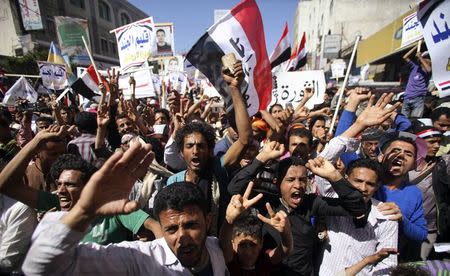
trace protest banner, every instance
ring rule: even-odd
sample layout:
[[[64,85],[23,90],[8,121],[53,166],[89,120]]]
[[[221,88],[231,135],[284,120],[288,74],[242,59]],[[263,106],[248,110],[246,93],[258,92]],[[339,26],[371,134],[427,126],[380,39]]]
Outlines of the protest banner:
[[[241,90],[250,117],[260,110],[265,109],[270,102],[272,86],[271,67],[266,48],[265,42],[264,31],[260,12],[255,0],[243,0],[209,29],[196,43],[187,54],[186,59],[209,79],[216,89],[224,99],[227,107],[227,112],[231,111],[232,107],[232,102],[227,85],[223,79],[221,71],[222,67],[221,60],[222,56],[229,53],[234,53],[237,59],[241,60],[244,73],[244,79]]]
[[[424,16],[420,19],[423,29],[423,34],[432,62],[432,67],[433,79],[436,86],[440,91],[440,97],[445,97],[450,95],[450,31],[449,27],[450,23],[450,1],[444,1],[435,5],[434,10],[431,10],[429,16]]]
[[[187,88],[188,84],[188,82],[187,77],[185,73],[180,71],[172,71],[165,75],[164,79],[165,83],[167,83],[169,89],[173,89],[177,90],[180,94],[184,94]]]
[[[154,56],[173,56],[175,52],[174,37],[174,32],[173,23],[155,23],[155,37],[153,51],[152,51]]]
[[[30,103],[34,103],[37,101],[38,95],[31,85],[26,79],[26,78],[22,76],[16,81],[10,89],[6,92],[2,102],[5,105],[14,106],[16,102],[19,98],[28,100]]]
[[[42,20],[40,11],[39,6],[39,1],[35,0],[20,0],[18,1],[20,8],[24,29],[28,31],[33,30],[42,30],[43,28]]]
[[[305,88],[314,88],[314,96],[307,102],[306,107],[311,108],[315,105],[323,102],[323,98],[326,88],[324,73],[322,70],[316,70],[314,71],[305,71],[283,72],[279,72],[273,76],[274,80],[274,85],[272,93],[272,100],[269,106],[270,106],[276,103],[280,104],[284,106],[288,103],[291,103],[295,109],[303,97]]]
[[[167,74],[171,72],[178,71],[184,71],[184,66],[183,57],[179,55],[177,56],[173,56],[169,58],[164,59],[163,61],[165,70],[163,71]]]
[[[152,17],[149,17],[120,27],[111,31],[115,33],[116,38],[120,63],[121,67],[121,71],[125,71],[131,67],[141,64],[147,60],[155,46],[156,43],[154,22]]]
[[[417,18],[417,13],[415,12],[403,18],[403,20],[402,39],[400,48],[408,45],[422,38],[422,27],[420,23]]]
[[[150,67],[144,67],[131,73],[125,73],[121,72],[119,79],[119,89],[122,89],[123,94],[125,99],[127,100],[131,98],[132,91],[129,82],[130,75],[133,76],[136,83],[135,90],[135,98],[157,97],[156,96],[151,69]]]
[[[66,70],[66,66],[63,64],[59,64],[41,61],[37,61],[42,81],[44,87],[51,90],[60,90],[65,88],[68,84]]]
[[[90,44],[89,39],[88,23],[87,20],[76,18],[59,16],[55,16],[55,20],[56,28],[57,32],[58,42],[61,48],[62,56],[66,55],[72,57],[72,61],[81,65],[89,65],[90,63],[89,57],[83,43],[82,38],[83,36],[87,41],[88,45]]]

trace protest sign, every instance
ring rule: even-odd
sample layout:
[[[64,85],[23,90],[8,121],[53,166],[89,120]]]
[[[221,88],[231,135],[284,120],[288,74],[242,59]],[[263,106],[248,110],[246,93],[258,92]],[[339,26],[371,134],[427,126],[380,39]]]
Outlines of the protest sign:
[[[167,85],[170,89],[174,89],[183,94],[185,93],[188,83],[187,77],[184,72],[178,71],[172,71],[167,74],[164,78],[165,83],[167,83]]]
[[[174,55],[175,51],[174,40],[174,32],[173,23],[155,23],[155,31],[156,35],[155,42],[153,50],[153,56],[170,56]]]
[[[88,23],[87,20],[76,18],[59,16],[55,16],[55,21],[57,33],[58,41],[61,48],[62,56],[66,55],[72,57],[72,61],[81,65],[90,65],[90,60],[82,39],[83,36],[86,39],[88,44],[90,44],[89,39]]]
[[[402,39],[400,48],[408,45],[422,38],[422,27],[420,23],[417,18],[417,13],[415,12],[403,18],[403,20]]]
[[[311,108],[317,104],[323,103],[323,98],[326,88],[325,78],[322,70],[317,70],[315,71],[306,71],[284,72],[280,72],[273,76],[274,85],[272,93],[272,100],[269,106],[270,106],[276,103],[280,104],[284,106],[288,103],[291,103],[295,109],[304,95],[304,89],[309,87],[314,89],[314,96],[307,102],[306,107]]]
[[[450,95],[450,31],[449,27],[450,23],[450,1],[444,1],[438,4],[437,4],[428,17],[425,16],[421,18],[421,22],[423,29],[423,34],[432,62],[432,70],[434,83],[440,91],[440,97],[445,97]]]
[[[43,26],[39,6],[39,1],[35,0],[18,0],[21,12],[23,25],[25,30],[29,31],[32,30],[42,30]]]
[[[23,76],[18,79],[10,89],[6,92],[5,97],[4,97],[2,102],[4,105],[8,105],[13,106],[19,98],[28,100],[30,103],[34,103],[37,101],[38,95],[29,82]]]
[[[119,80],[119,89],[122,89],[123,93],[125,99],[130,99],[132,93],[131,88],[129,82],[130,75],[132,75],[135,80],[136,84],[135,89],[135,98],[157,97],[155,92],[152,73],[150,67],[146,68],[142,68],[142,70],[138,70],[132,73],[121,73]]]
[[[37,61],[43,85],[45,88],[53,90],[60,90],[65,88],[68,84],[67,80],[66,67],[64,64],[59,64],[41,61]]]
[[[344,60],[340,59],[335,59],[331,64],[332,78],[336,78],[335,79],[344,77],[344,72],[346,68],[346,64]]]
[[[155,30],[153,18],[149,17],[118,28],[114,30],[116,37],[121,68],[122,71],[125,71],[131,67],[136,65],[141,64],[147,60],[155,46],[156,43],[155,38]]]

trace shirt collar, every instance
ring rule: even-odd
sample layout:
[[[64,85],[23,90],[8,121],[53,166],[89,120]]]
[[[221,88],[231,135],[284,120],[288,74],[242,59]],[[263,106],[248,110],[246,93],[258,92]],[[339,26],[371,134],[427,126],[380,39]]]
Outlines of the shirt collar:
[[[163,250],[165,254],[165,258],[163,258],[162,263],[163,261],[163,265],[168,266],[172,265],[178,262],[180,262],[169,247],[165,239],[164,238],[160,238],[158,242],[163,248]]]

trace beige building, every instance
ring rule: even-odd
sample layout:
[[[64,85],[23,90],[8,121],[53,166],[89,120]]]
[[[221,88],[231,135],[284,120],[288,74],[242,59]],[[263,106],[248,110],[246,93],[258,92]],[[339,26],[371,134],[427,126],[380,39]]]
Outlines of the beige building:
[[[294,31],[295,41],[299,41],[304,31],[306,36],[308,54],[308,62],[309,68],[316,69],[329,69],[330,60],[336,58],[349,58],[356,38],[359,34],[363,40],[369,37],[415,6],[416,0],[308,0],[301,0],[298,5],[296,15],[294,21]]]
[[[0,0],[0,36],[3,40],[0,44],[0,56],[19,56],[28,50],[26,44],[32,44],[31,48],[39,47],[47,50],[51,41],[57,42],[56,29],[55,27],[54,16],[66,16],[87,19],[89,27],[91,45],[94,57],[100,66],[119,65],[116,42],[114,34],[110,34],[109,31],[123,25],[148,17],[148,15],[125,0],[35,0],[39,6],[40,17],[43,28],[39,30],[26,31],[22,23],[22,17],[18,0]],[[23,39],[31,39],[31,43],[23,43]]]

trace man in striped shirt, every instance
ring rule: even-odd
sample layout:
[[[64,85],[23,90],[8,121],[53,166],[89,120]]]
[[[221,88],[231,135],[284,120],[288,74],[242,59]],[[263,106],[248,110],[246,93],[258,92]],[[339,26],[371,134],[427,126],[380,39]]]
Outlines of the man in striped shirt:
[[[329,240],[325,242],[322,251],[323,256],[319,274],[322,275],[335,275],[338,273],[354,275],[360,272],[360,275],[387,275],[391,267],[397,265],[397,255],[398,223],[387,218],[378,211],[377,206],[381,203],[372,197],[379,186],[380,165],[375,161],[368,159],[358,159],[349,164],[347,171],[347,180],[364,195],[364,200],[367,204],[368,216],[368,222],[364,225],[355,224],[352,217],[326,217]]]

